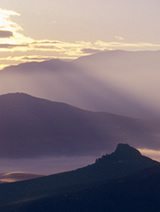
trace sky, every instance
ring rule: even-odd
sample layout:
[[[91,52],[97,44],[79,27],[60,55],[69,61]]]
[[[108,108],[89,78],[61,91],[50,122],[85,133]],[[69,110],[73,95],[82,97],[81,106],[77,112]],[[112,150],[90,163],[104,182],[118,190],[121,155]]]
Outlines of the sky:
[[[159,8],[160,4],[159,0],[145,1],[147,0],[72,0],[29,0],[25,1],[19,0],[1,0],[0,9],[0,68],[14,64],[31,61],[42,61],[46,59],[57,58],[68,59],[72,59],[99,51],[104,50],[124,49],[125,50],[160,50],[160,32],[159,23],[160,17]]]

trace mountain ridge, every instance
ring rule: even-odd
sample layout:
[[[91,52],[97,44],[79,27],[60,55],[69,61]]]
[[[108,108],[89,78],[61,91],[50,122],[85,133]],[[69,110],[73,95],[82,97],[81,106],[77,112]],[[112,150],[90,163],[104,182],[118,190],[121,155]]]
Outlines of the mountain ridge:
[[[35,157],[44,155],[68,155],[72,154],[79,155],[91,154],[95,155],[101,154],[105,149],[110,151],[121,139],[125,142],[130,141],[131,144],[144,146],[143,142],[145,141],[145,147],[150,146],[150,142],[154,140],[153,132],[146,124],[146,123],[140,120],[118,115],[108,113],[94,112],[86,111],[69,105],[65,103],[54,102],[24,94],[19,94],[9,94],[0,96],[0,116],[1,120],[0,125],[0,136],[1,142],[0,157],[18,158],[29,157]]]
[[[102,203],[103,203],[100,208],[104,206],[106,201],[110,201],[109,194],[114,193],[116,187],[120,185],[120,190],[117,194],[121,193],[123,183],[128,190],[128,182],[136,184],[140,175],[140,181],[148,178],[146,173],[150,173],[149,177],[152,178],[151,170],[153,170],[152,173],[160,173],[160,163],[152,160],[144,156],[139,153],[139,157],[137,159],[137,153],[135,156],[135,152],[138,153],[138,151],[128,145],[126,149],[126,144],[120,144],[121,149],[117,148],[114,152],[110,154],[110,157],[107,156],[103,157],[94,163],[86,167],[69,172],[53,175],[27,181],[0,185],[0,194],[3,193],[3,195],[0,195],[0,206],[3,211],[8,211],[13,210],[22,212],[27,210],[31,211],[42,210],[38,208],[45,208],[45,211],[52,211],[54,206],[58,210],[65,211],[66,207],[71,207],[69,198],[75,209],[80,205],[79,201],[82,201],[82,206],[85,206],[85,201],[86,194],[93,202],[92,193],[99,202],[98,194],[104,199],[105,192],[107,194],[105,203],[103,200]],[[120,153],[123,151],[129,154],[134,153],[135,157],[131,156],[131,160],[126,159],[123,158],[125,162],[120,163],[119,158]],[[96,208],[101,205],[99,205],[94,200]],[[87,200],[88,208],[92,207]],[[119,155],[116,157],[112,158],[113,154]],[[62,205],[64,205],[61,210],[60,209]],[[60,204],[63,202],[64,204]],[[79,211],[83,211],[82,209]]]
[[[53,60],[41,62],[27,63],[5,69],[0,72],[0,94],[15,92],[22,92],[54,101],[63,102],[82,108],[89,110],[109,112],[134,117],[151,118],[159,116],[154,103],[157,98],[156,94],[159,83],[157,79],[159,78],[158,71],[160,67],[159,62],[160,55],[158,51],[146,53],[144,52],[129,52],[119,51],[118,54],[116,52],[108,51],[109,52],[98,53],[91,56],[86,56],[84,61],[84,57],[74,61],[69,62],[58,60]],[[141,85],[142,79],[143,81],[144,87],[150,95],[145,96]],[[148,80],[152,85],[153,92],[148,88]],[[154,82],[150,75],[154,70]],[[139,78],[135,78],[138,74]],[[152,64],[158,64],[153,66]]]

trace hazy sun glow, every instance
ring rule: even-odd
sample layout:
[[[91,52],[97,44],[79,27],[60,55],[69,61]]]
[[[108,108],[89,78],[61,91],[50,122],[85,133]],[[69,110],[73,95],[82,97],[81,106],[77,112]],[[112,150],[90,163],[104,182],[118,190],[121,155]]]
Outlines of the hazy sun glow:
[[[36,39],[29,36],[25,34],[25,30],[15,21],[15,17],[16,18],[20,19],[21,14],[15,11],[3,9],[0,8],[0,69],[4,68],[5,66],[22,63],[22,62],[35,61],[41,61],[47,59],[57,58],[66,59],[74,59],[78,57],[86,55],[91,54],[97,51],[110,50],[120,49],[125,50],[144,50],[148,49],[153,50],[158,50],[160,47],[160,43],[140,42],[127,42],[124,37],[115,34],[113,41],[109,40],[103,41],[104,40],[86,41],[81,40],[79,41],[66,41],[51,39]]]
[[[19,14],[13,11],[8,10],[0,9],[0,28],[6,30],[14,30],[15,26],[17,26],[15,23],[10,20],[10,17],[13,16],[19,16]]]
[[[147,149],[143,148],[145,149],[139,149],[142,154],[147,156],[155,160],[156,160],[160,161],[160,151],[158,150]]]

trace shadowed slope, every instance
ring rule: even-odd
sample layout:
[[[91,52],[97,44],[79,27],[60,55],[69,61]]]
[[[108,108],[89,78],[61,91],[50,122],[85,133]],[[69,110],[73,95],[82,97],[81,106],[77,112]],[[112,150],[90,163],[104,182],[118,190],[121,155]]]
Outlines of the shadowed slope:
[[[125,144],[120,144],[114,153],[107,155],[96,161],[96,163],[80,169],[70,172],[55,175],[37,179],[29,181],[11,184],[4,185],[0,185],[0,194],[0,205],[2,206],[9,203],[10,207],[3,207],[4,211],[8,211],[11,207],[11,211],[26,211],[26,209],[33,211],[52,211],[53,208],[64,212],[64,207],[72,209],[72,207],[77,211],[80,204],[84,209],[85,205],[88,207],[84,211],[88,211],[92,208],[90,204],[93,199],[98,201],[93,202],[96,208],[100,205],[98,203],[102,196],[102,203],[105,205],[110,191],[114,188],[113,192],[119,190],[115,190],[116,184],[119,183],[119,179],[123,178],[120,182],[120,187],[122,181],[122,184],[128,183],[123,177],[125,177],[133,174],[133,182],[139,176],[138,172],[142,173],[140,175],[142,180],[146,170],[155,170],[154,166],[159,170],[159,163],[141,155],[138,151],[131,147]],[[86,203],[86,195],[90,199]],[[107,196],[104,196],[106,192]],[[108,181],[110,183],[108,186]],[[148,176],[151,177],[151,174]]]
[[[142,147],[159,146],[154,137],[153,133],[143,121],[122,116],[105,113],[98,113],[85,111],[63,103],[59,103],[37,98],[24,94],[9,94],[0,96],[0,157],[12,158],[33,157],[42,156],[79,155],[100,154],[107,150],[111,150],[120,141],[128,142],[137,146]]]

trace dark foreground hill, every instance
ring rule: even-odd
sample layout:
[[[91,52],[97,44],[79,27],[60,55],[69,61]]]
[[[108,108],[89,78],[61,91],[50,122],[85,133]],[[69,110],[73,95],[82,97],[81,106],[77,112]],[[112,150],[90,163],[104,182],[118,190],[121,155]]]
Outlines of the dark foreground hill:
[[[119,211],[123,212],[134,211],[156,212],[160,206],[158,199],[160,192],[160,163],[143,156],[135,149],[125,144],[119,144],[116,151],[109,155],[104,156],[93,164],[83,168],[70,172],[55,175],[18,183],[0,185],[0,210],[4,212],[45,212],[58,211],[63,212],[72,211],[83,212],[96,211],[94,212],[103,211],[107,211],[114,212]]]
[[[160,211],[160,203],[159,199],[160,193],[160,168],[156,168],[152,169],[149,169],[144,172],[140,172],[140,173],[133,177],[129,177],[125,179],[119,179],[108,183],[100,184],[74,192],[65,192],[59,195],[54,195],[43,198],[38,199],[14,204],[6,207],[2,207],[2,212],[51,212],[55,211],[62,212],[100,212],[129,212],[156,212]]]
[[[123,116],[107,113],[93,112],[82,110],[72,106],[63,103],[53,102],[20,93],[10,94],[0,96],[0,157],[13,158],[33,157],[42,156],[73,155],[73,152],[75,155],[96,154],[100,155],[104,151],[113,149],[115,145],[121,141],[140,147],[158,146],[158,142],[153,139],[153,131],[148,127],[144,121]]]

